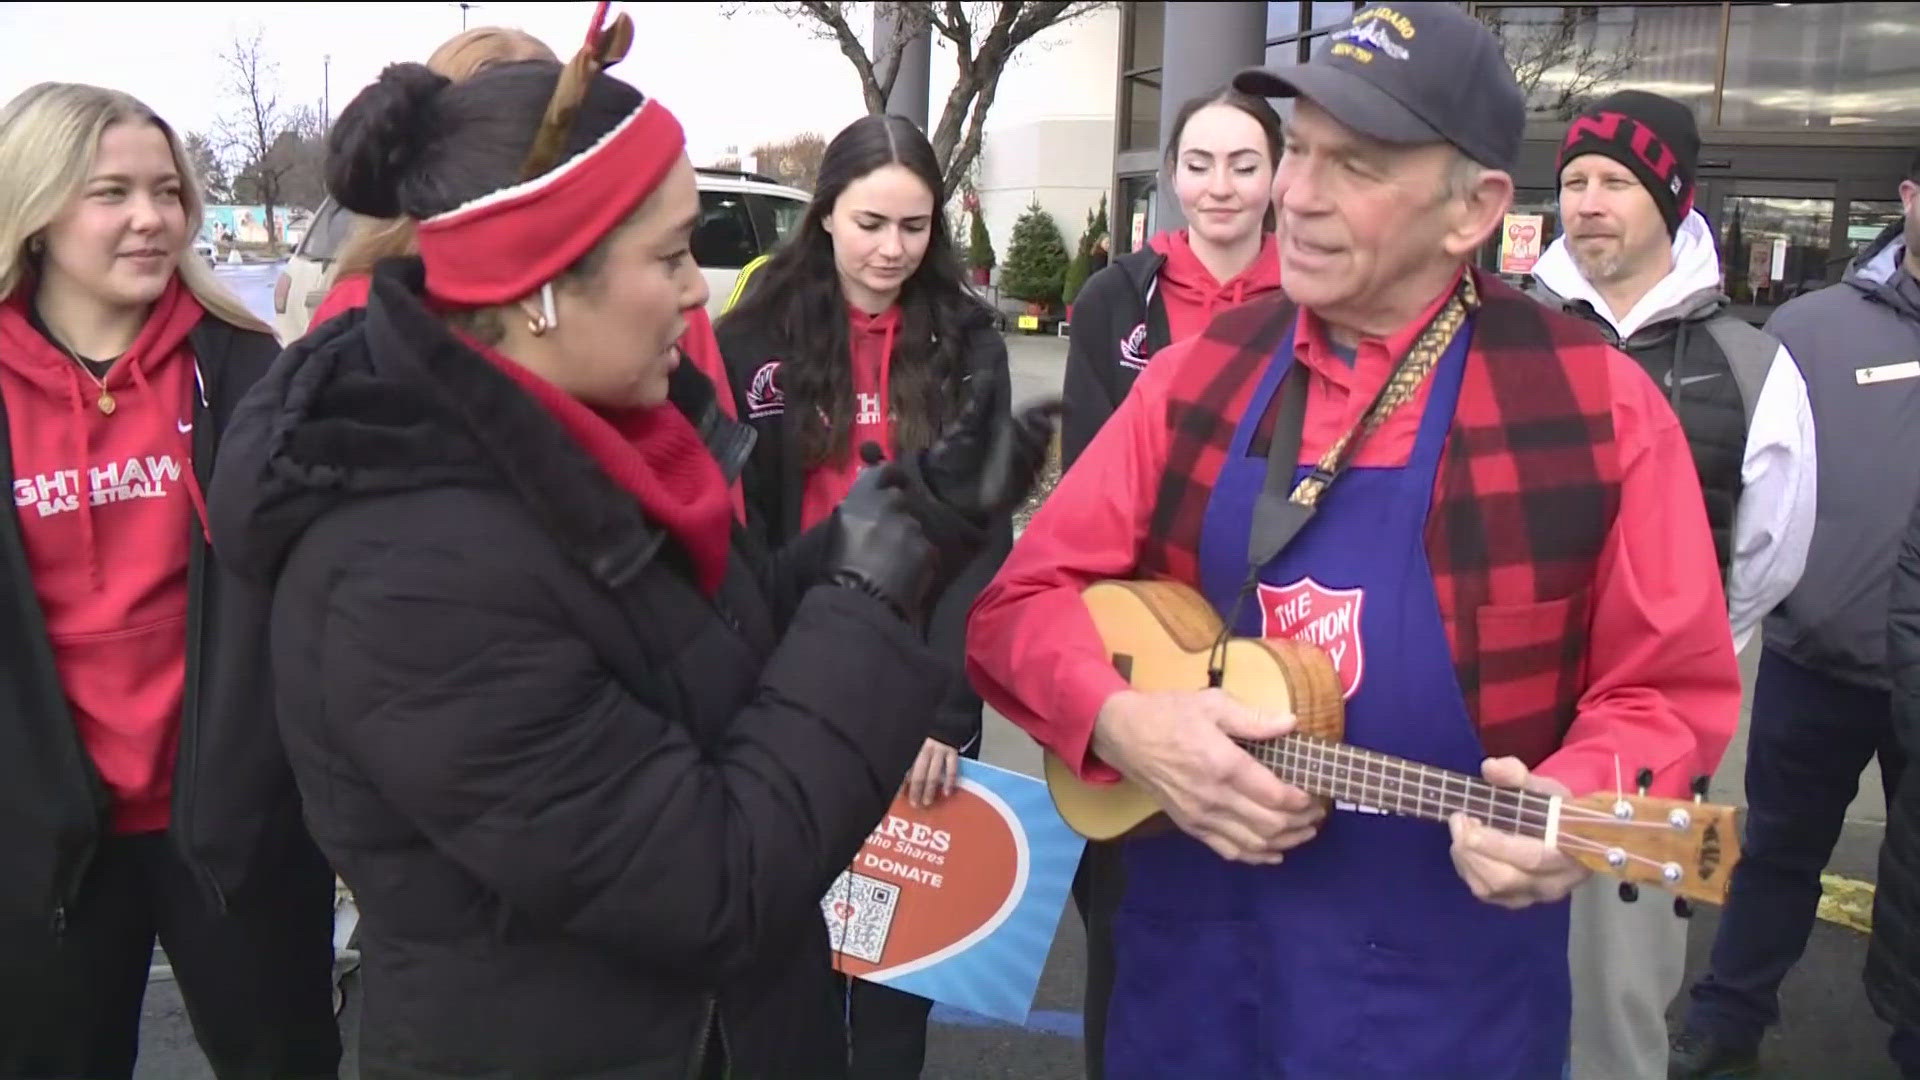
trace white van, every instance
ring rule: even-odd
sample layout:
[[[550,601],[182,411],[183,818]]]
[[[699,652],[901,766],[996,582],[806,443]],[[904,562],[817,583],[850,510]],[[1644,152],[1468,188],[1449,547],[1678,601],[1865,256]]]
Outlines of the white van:
[[[809,194],[760,175],[738,171],[703,168],[697,170],[702,215],[691,242],[692,255],[707,279],[711,294],[706,310],[716,318],[723,310],[741,268],[771,250],[797,228],[807,209]],[[284,344],[304,335],[312,313],[324,299],[330,284],[332,265],[349,233],[354,216],[327,198],[277,279],[274,291],[274,327]]]

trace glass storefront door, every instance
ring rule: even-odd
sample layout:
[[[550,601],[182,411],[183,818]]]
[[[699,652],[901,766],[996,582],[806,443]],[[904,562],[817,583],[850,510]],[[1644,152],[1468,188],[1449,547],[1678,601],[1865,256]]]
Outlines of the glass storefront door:
[[[1836,198],[1832,182],[1756,181],[1716,178],[1704,186],[1699,205],[1715,231],[1722,270],[1722,283],[1737,314],[1759,325],[1774,308],[1799,295],[1837,280],[1850,256],[1850,249],[1834,249]]]
[[[1123,230],[1114,235],[1119,245],[1112,251],[1115,256],[1142,248],[1156,231],[1157,215],[1155,204],[1156,178],[1153,174],[1122,177],[1120,205],[1122,210],[1119,221]]]
[[[1863,252],[1890,225],[1904,221],[1903,207],[1899,201],[1851,200],[1847,208],[1845,257],[1849,262]]]

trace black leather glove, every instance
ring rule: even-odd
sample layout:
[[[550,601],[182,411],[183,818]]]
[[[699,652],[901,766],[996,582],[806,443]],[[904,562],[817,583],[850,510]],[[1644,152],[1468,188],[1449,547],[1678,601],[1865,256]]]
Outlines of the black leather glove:
[[[866,467],[833,513],[825,562],[825,580],[833,584],[853,588],[886,603],[911,625],[921,625],[934,589],[939,558],[908,505],[907,478],[895,463]]]
[[[1030,496],[1044,469],[1062,403],[1056,396],[1022,406],[1010,420],[994,410],[994,381],[977,376],[969,382],[969,394],[955,423],[921,457],[918,470],[932,496],[977,525],[1017,509]]]

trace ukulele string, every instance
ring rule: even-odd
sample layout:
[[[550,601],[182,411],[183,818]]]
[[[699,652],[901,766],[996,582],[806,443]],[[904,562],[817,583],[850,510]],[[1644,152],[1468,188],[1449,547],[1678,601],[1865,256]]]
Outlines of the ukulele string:
[[[1506,814],[1492,812],[1484,823],[1492,827],[1511,826],[1512,832],[1541,838],[1544,834],[1546,811],[1535,807],[1549,798],[1536,792],[1517,791],[1518,801]],[[1419,764],[1372,760],[1363,756],[1358,756],[1369,771],[1368,779],[1386,779],[1385,773],[1371,774],[1373,766],[1420,770],[1420,778],[1413,782],[1420,790],[1416,798],[1423,803],[1430,800],[1439,808],[1444,808],[1446,796],[1452,794],[1451,782],[1473,783],[1469,777],[1434,773]],[[1664,870],[1664,864],[1659,860],[1579,835],[1562,832],[1557,838],[1556,847],[1567,853],[1579,852],[1607,856],[1617,851],[1627,864],[1636,864],[1657,870]],[[1619,821],[1605,813],[1563,803],[1563,825],[1569,820],[1600,822],[1613,827],[1648,829],[1666,829],[1667,824],[1656,821]],[[1276,753],[1295,757],[1294,765],[1326,763],[1303,760],[1286,745],[1268,745],[1263,757],[1272,765]],[[1343,779],[1352,783],[1352,766],[1332,763],[1332,773],[1349,773]],[[1490,789],[1485,793],[1491,803],[1497,795],[1515,789]],[[1462,794],[1475,794],[1469,786]],[[1522,831],[1526,826],[1540,833]],[[1341,745],[1326,743],[1326,747],[1337,748]]]
[[[1345,793],[1358,801],[1396,807],[1404,812],[1410,800],[1417,811],[1439,812],[1451,804],[1479,818],[1471,802],[1482,799],[1487,803],[1483,821],[1491,826],[1508,828],[1516,834],[1528,830],[1544,835],[1551,810],[1549,797],[1536,792],[1497,788],[1463,774],[1454,774],[1342,744],[1298,735],[1259,746],[1259,758],[1270,767],[1288,766],[1294,773],[1326,780],[1331,787],[1345,786]],[[1307,747],[1319,747],[1319,753],[1312,753]]]

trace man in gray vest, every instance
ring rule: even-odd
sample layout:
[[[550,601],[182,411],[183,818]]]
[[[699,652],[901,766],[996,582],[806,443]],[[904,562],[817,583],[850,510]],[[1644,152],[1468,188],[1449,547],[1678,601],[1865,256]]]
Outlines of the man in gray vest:
[[[1785,346],[1728,312],[1713,232],[1692,204],[1700,140],[1692,112],[1681,103],[1650,93],[1628,90],[1599,100],[1571,123],[1560,154],[1559,201],[1562,233],[1532,270],[1540,298],[1596,325],[1609,341],[1630,355],[1664,391],[1689,441],[1711,528],[1736,651],[1743,648],[1761,619],[1795,587],[1805,564],[1815,518],[1816,473],[1813,422],[1806,383]],[[1665,1010],[1684,980],[1686,924],[1667,903],[1623,903],[1611,882],[1595,880],[1574,895],[1569,961],[1574,991],[1572,1066],[1574,1080],[1643,1080],[1666,1073],[1669,1054]]]
[[[1807,945],[1821,893],[1819,876],[1832,854],[1864,768],[1877,757],[1889,802],[1901,785],[1906,759],[1892,729],[1887,654],[1890,582],[1910,513],[1920,495],[1920,221],[1920,154],[1899,189],[1906,221],[1890,226],[1856,259],[1840,283],[1797,298],[1775,312],[1766,328],[1794,351],[1805,374],[1819,428],[1820,490],[1815,536],[1802,582],[1767,620],[1753,699],[1745,779],[1748,802],[1742,853],[1714,942],[1709,970],[1693,987],[1685,1031],[1674,1040],[1671,1077],[1713,1077],[1755,1067],[1763,1032],[1779,1021],[1778,988]],[[1893,1055],[1907,1063],[1920,1062],[1920,1030],[1896,1030]]]

